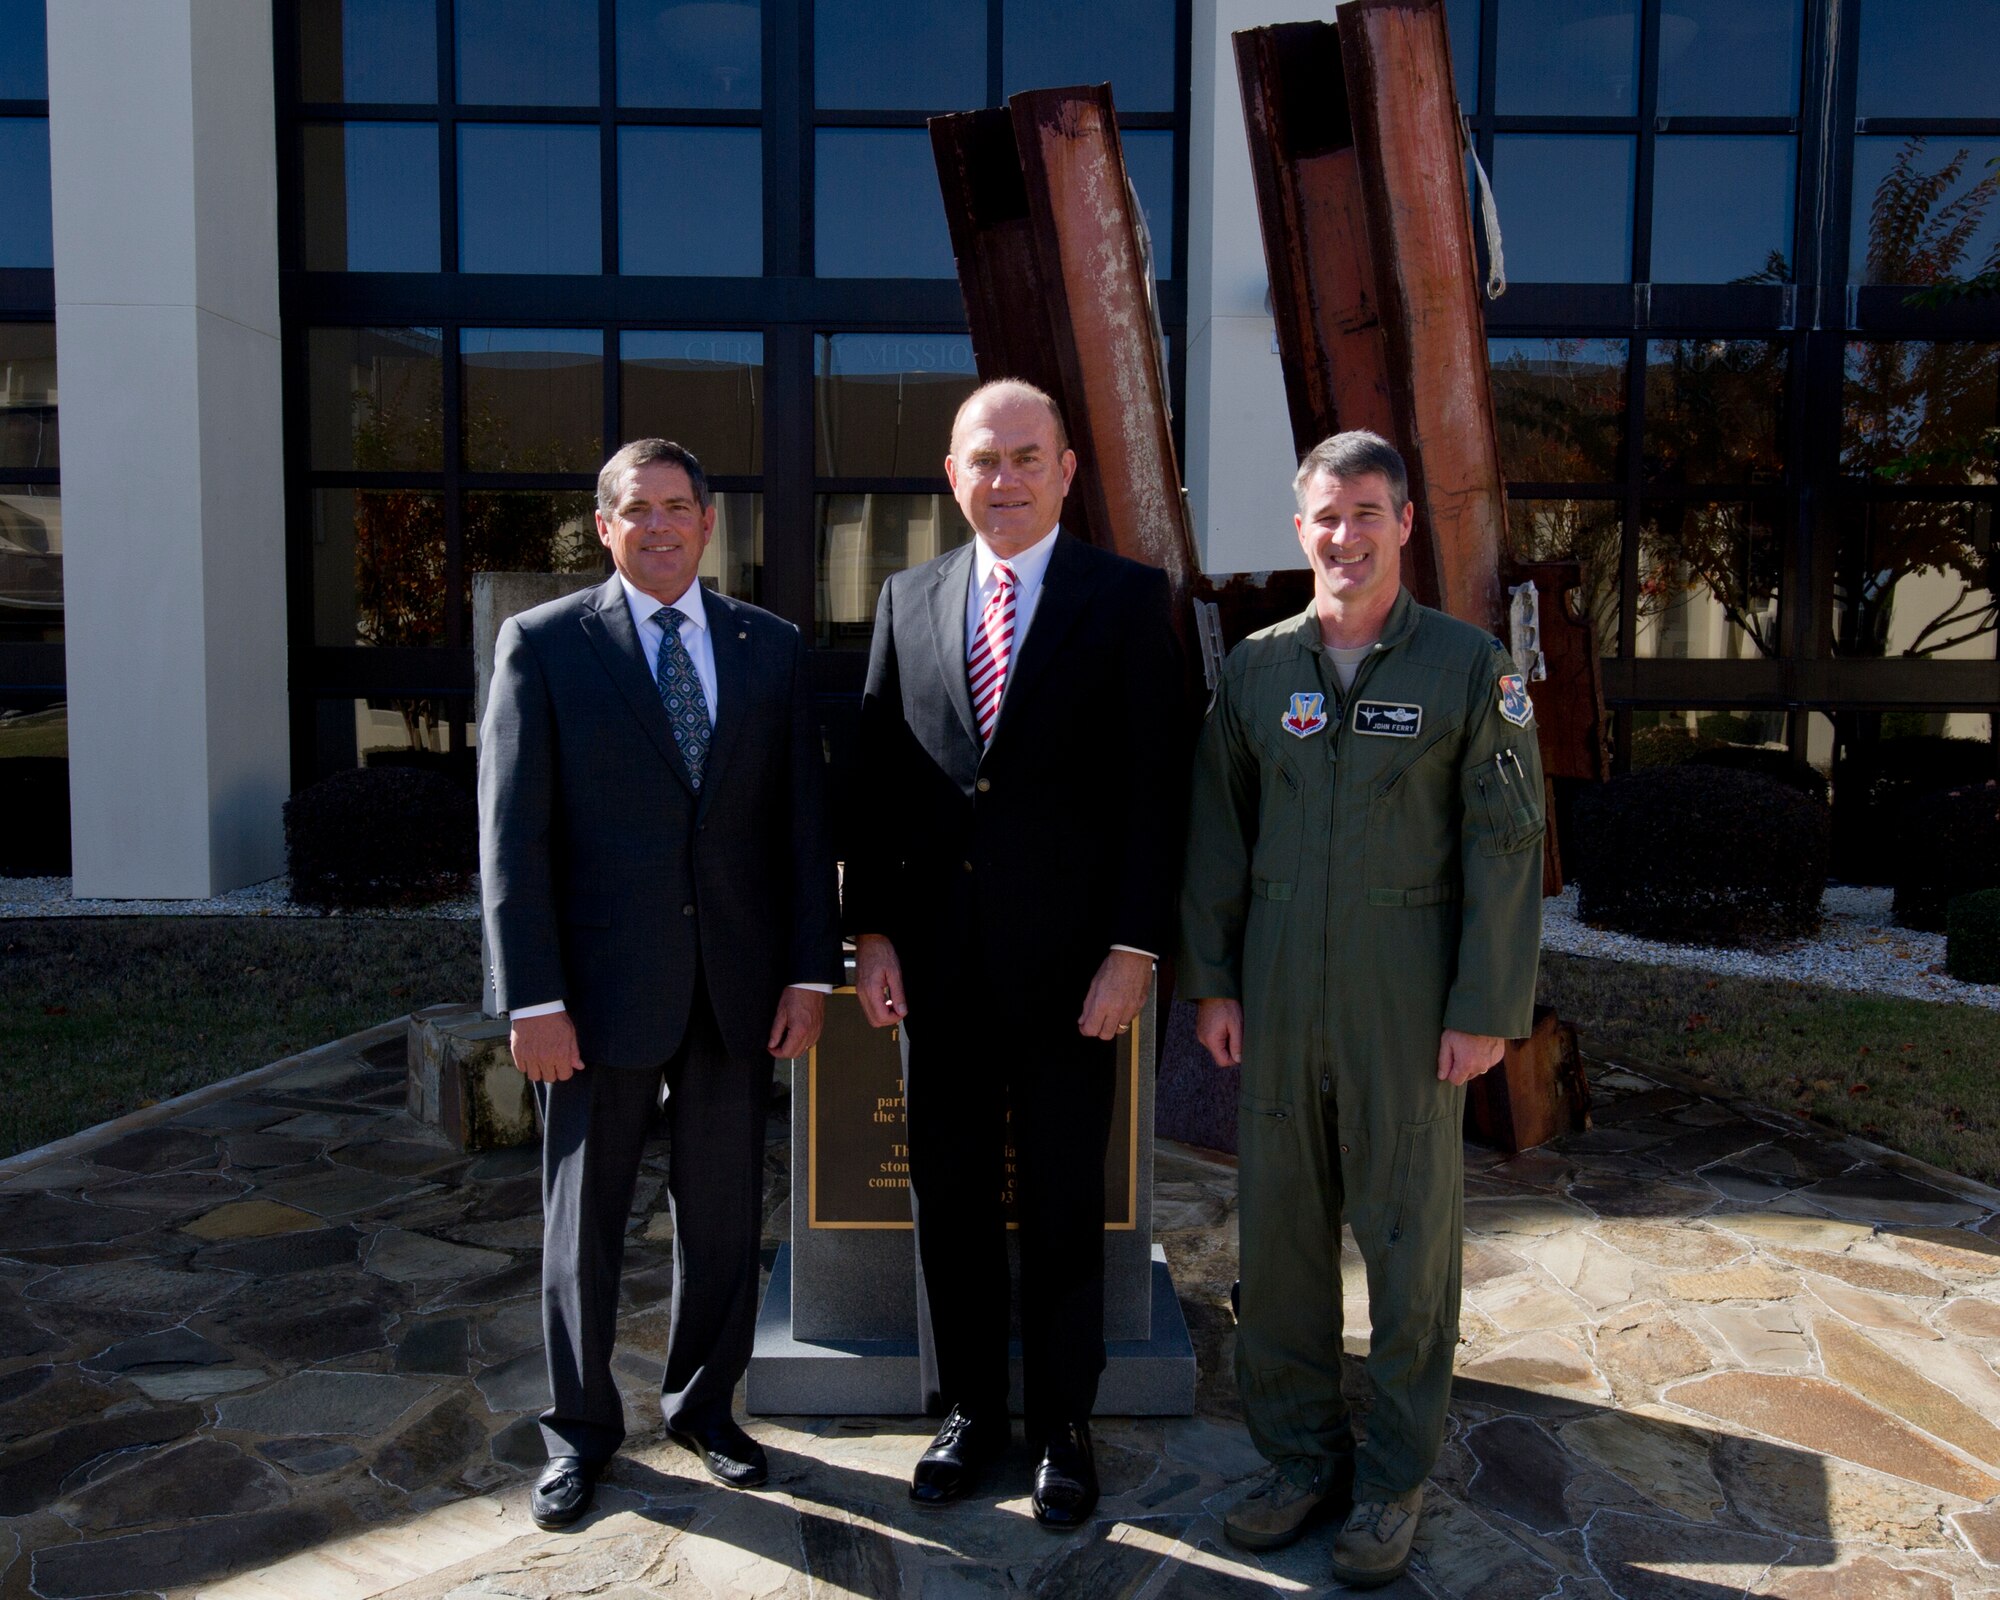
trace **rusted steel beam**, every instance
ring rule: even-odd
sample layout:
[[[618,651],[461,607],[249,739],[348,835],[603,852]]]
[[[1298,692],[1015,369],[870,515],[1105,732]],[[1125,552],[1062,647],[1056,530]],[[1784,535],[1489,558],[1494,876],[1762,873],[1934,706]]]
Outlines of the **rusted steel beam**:
[[[1442,609],[1495,630],[1502,625],[1501,564],[1506,545],[1504,499],[1458,111],[1441,0],[1350,0],[1337,16],[1386,349],[1392,402],[1405,450],[1420,458]]]
[[[1483,1074],[1468,1085],[1464,1118],[1467,1135],[1476,1141],[1514,1154],[1566,1133],[1580,1131],[1588,1126],[1589,1090],[1573,1027],[1559,1020],[1553,1008],[1537,1006],[1530,1038],[1508,1042],[1503,1067]]]
[[[1396,440],[1401,426],[1394,409],[1362,194],[1361,179],[1337,30],[1330,22],[1299,22],[1238,32],[1234,40],[1254,184],[1266,250],[1271,302],[1296,452],[1301,456],[1319,441],[1343,429],[1366,428]],[[1439,596],[1421,482],[1412,482],[1419,515],[1404,561],[1404,579],[1420,601],[1437,607]]]
[[[1171,434],[1167,380],[1109,86],[1033,90],[1010,97],[1008,109],[935,118],[929,124],[981,376],[1019,375],[1045,386],[1061,403],[1080,460],[1064,523],[1093,543],[1166,570],[1175,595],[1177,624],[1187,637],[1193,616],[1186,602],[1200,575]]]

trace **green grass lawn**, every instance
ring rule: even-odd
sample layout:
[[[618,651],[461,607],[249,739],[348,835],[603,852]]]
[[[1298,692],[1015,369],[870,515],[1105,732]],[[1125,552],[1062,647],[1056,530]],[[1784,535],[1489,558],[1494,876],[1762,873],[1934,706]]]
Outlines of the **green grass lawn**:
[[[1778,980],[1745,979],[1544,952],[1541,998],[1578,1027],[1587,1051],[1643,1069],[1650,1063],[1689,1075],[1717,1091],[1810,1116],[1971,1178],[2000,1183],[2000,1012],[1976,1007],[1865,995]]]
[[[429,919],[182,918],[79,918],[0,921],[0,1063],[7,1087],[0,1100],[0,1158],[437,1002],[474,1002],[479,992],[479,933],[476,923]]]
[[[36,756],[66,757],[68,753],[66,706],[0,720],[0,758]]]

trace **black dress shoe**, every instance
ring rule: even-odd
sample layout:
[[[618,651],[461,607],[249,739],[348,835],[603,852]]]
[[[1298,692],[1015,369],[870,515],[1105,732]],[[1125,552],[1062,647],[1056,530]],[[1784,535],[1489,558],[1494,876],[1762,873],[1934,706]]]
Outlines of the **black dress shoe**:
[[[530,1500],[531,1515],[537,1526],[545,1530],[553,1531],[573,1525],[587,1512],[592,1502],[595,1484],[601,1468],[573,1455],[549,1457],[532,1489]]]
[[[708,1473],[719,1482],[734,1488],[750,1488],[764,1484],[768,1478],[768,1462],[763,1448],[729,1417],[700,1429],[679,1430],[669,1427],[667,1431],[670,1438],[699,1457]]]
[[[1042,1458],[1036,1472],[1031,1503],[1034,1518],[1046,1527],[1065,1531],[1082,1525],[1098,1503],[1099,1491],[1089,1431],[1086,1421],[1059,1423],[1049,1430]]]
[[[912,1500],[922,1505],[941,1506],[961,1498],[971,1489],[981,1472],[1006,1450],[1012,1429],[1004,1414],[992,1417],[974,1415],[955,1405],[914,1470],[909,1493]]]

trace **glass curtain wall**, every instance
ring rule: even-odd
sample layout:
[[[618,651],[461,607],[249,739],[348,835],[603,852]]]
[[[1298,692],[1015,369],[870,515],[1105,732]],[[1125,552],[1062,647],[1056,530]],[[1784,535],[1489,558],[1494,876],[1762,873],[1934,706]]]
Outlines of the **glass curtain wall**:
[[[1877,758],[1879,743],[1909,734],[1986,740],[2000,688],[1992,549],[2000,430],[2000,122],[1988,65],[2000,52],[2000,9],[1941,0],[1449,0],[1459,94],[1498,198],[1510,292],[1486,308],[1513,544],[1525,558],[1581,557],[1623,760],[1644,765],[1705,741],[1786,746],[1824,766]]]
[[[857,698],[881,582],[968,537],[942,476],[952,413],[976,380],[924,121],[934,114],[993,105],[1020,88],[1111,80],[1131,170],[1156,242],[1164,323],[1179,350],[1189,0],[1115,0],[1082,16],[1049,0],[360,0],[277,0],[282,285],[290,406],[287,411],[295,777],[300,781],[363,760],[464,762],[472,741],[470,608],[474,579],[487,569],[606,573],[591,514],[597,463],[622,440],[659,434],[698,454],[716,491],[717,521],[703,581],[779,612],[806,631],[836,759]]]
[[[68,746],[64,651],[63,528],[52,231],[45,13],[43,0],[0,0],[0,876],[65,874],[69,871]]]

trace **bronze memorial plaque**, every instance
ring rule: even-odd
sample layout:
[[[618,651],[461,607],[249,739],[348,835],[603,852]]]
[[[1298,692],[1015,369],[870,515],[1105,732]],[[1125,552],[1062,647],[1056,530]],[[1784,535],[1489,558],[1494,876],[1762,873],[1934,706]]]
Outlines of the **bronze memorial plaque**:
[[[809,1148],[809,1225],[814,1228],[859,1229],[911,1229],[906,1127],[898,1029],[872,1029],[863,1018],[852,988],[842,988],[829,998],[823,1031],[809,1059],[810,1096],[806,1119]],[[1106,1228],[1127,1231],[1135,1226],[1137,1180],[1139,1029],[1121,1039],[1123,1058],[1117,1080],[1106,1166]],[[1013,1166],[1011,1149],[1008,1154],[1008,1202],[1011,1209]]]

